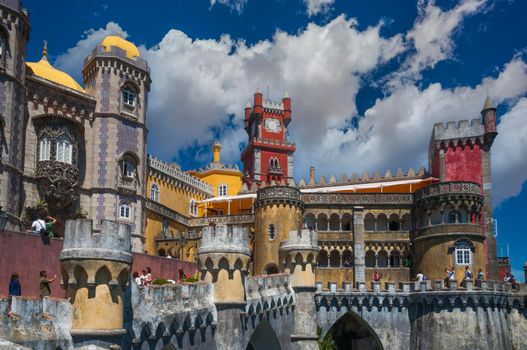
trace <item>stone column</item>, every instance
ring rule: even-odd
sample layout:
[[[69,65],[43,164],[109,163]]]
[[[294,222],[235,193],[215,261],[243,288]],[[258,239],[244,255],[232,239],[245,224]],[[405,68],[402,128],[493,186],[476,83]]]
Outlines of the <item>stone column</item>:
[[[364,208],[356,205],[353,209],[353,231],[354,253],[354,278],[355,284],[358,282],[365,282],[365,258],[364,235],[364,221],[363,212]]]

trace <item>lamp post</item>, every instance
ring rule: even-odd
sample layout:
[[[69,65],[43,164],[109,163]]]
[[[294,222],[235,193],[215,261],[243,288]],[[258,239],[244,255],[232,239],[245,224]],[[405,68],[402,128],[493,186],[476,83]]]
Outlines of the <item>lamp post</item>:
[[[2,210],[2,206],[0,206],[0,232],[2,232],[4,231],[8,221],[8,215],[6,211]]]

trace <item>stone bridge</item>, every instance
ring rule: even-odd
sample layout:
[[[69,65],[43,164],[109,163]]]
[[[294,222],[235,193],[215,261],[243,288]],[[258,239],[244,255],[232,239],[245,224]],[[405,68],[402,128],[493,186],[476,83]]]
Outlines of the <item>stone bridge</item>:
[[[399,283],[399,290],[394,282],[387,282],[384,290],[379,283],[373,283],[369,291],[364,283],[357,284],[357,289],[351,289],[351,283],[344,282],[341,289],[334,283],[330,283],[327,290],[323,290],[320,284],[315,295],[318,323],[326,332],[330,332],[340,348],[363,349],[485,349],[511,349],[518,350],[527,348],[527,340],[524,335],[527,331],[527,291],[512,292],[502,283],[482,281],[474,288],[470,280],[464,288],[458,288],[457,282],[445,289],[441,281],[435,281],[433,288],[431,281]]]

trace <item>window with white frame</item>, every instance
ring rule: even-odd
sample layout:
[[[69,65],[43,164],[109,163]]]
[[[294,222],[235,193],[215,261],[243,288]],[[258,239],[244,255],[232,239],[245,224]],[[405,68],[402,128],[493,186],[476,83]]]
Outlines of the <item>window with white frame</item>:
[[[471,242],[465,239],[461,240],[459,240],[455,245],[455,252],[454,250],[456,264],[459,265],[470,265],[471,263],[472,246]]]
[[[124,104],[130,106],[135,106],[136,93],[134,89],[133,89],[129,86],[125,86],[122,91],[123,101]]]
[[[39,147],[39,161],[46,161],[50,160],[51,156],[51,140],[48,138],[44,138],[40,140]]]
[[[129,178],[134,178],[135,176],[136,166],[135,162],[130,159],[125,158],[122,162],[122,175]]]
[[[150,199],[156,202],[159,202],[160,196],[160,192],[159,188],[157,184],[152,184],[150,188]]]
[[[218,186],[218,196],[227,196],[228,190],[228,185],[226,184],[222,184]]]
[[[197,216],[198,214],[198,202],[193,199],[192,199],[189,204],[189,214],[192,216]]]
[[[72,144],[69,140],[62,138],[61,138],[56,141],[56,160],[62,162],[72,164],[72,152],[73,148]]]
[[[125,202],[121,202],[119,206],[119,218],[122,219],[130,220],[131,218],[131,206],[129,203]]]

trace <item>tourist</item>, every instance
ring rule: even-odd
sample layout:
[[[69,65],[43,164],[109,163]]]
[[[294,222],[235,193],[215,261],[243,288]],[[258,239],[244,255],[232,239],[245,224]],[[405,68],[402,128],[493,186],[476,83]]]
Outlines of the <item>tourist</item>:
[[[452,266],[449,273],[449,281],[455,281],[455,270],[453,266]]]
[[[46,233],[48,237],[54,237],[55,235],[53,231],[55,225],[57,220],[51,216],[47,216],[45,221],[46,223]]]
[[[9,284],[9,296],[21,296],[21,285],[19,280],[19,276],[17,273],[13,273],[11,276]]]
[[[45,270],[40,272],[40,296],[43,297],[50,296],[51,294],[50,283],[51,283],[58,277],[55,275],[51,278],[47,278],[47,273]]]
[[[151,272],[151,268],[150,267],[146,267],[145,271],[143,271],[147,273],[146,274],[144,278],[144,281],[145,285],[150,285],[153,279]]]
[[[425,280],[426,280],[426,278],[424,274],[419,270],[417,275],[416,276],[416,281],[421,282]]]
[[[465,268],[465,275],[464,280],[471,279],[472,279],[472,273],[468,265],[466,265]]]
[[[379,282],[380,280],[380,276],[378,272],[376,271],[374,271],[373,280],[373,282]]]
[[[142,286],[143,284],[143,283],[140,277],[138,272],[136,271],[134,272],[133,273],[133,277],[134,281],[138,286]]]
[[[46,222],[44,221],[40,215],[38,215],[36,220],[34,221],[33,222],[31,226],[31,231],[34,233],[44,236],[46,235]]]
[[[477,279],[479,280],[483,280],[484,278],[484,274],[481,268],[480,268],[477,275]]]

